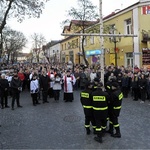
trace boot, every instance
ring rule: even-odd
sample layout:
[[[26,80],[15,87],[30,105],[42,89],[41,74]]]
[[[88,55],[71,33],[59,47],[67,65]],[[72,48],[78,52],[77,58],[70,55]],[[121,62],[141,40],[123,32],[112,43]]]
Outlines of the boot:
[[[117,138],[121,138],[120,128],[118,127],[116,128],[114,129],[116,129],[116,133],[111,135],[113,137]]]
[[[102,135],[100,134],[98,134],[97,137],[94,137],[94,140],[100,143],[102,143]]]
[[[109,130],[105,131],[108,133],[112,135],[113,133],[113,129],[114,131],[113,126],[113,124],[109,124]]]
[[[86,128],[86,134],[89,135],[90,135],[91,131],[89,128]]]
[[[96,131],[94,127],[93,130],[93,134],[96,134]]]
[[[104,129],[102,129],[102,137],[104,137],[106,132],[106,130]]]

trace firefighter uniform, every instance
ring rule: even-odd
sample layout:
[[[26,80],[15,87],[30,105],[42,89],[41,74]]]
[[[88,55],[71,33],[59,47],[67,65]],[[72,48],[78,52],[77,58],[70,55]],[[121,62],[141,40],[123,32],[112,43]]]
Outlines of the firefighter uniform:
[[[108,93],[107,93],[103,91],[102,90],[102,85],[103,87],[102,83],[98,83],[97,88],[92,94],[93,106],[93,111],[96,123],[96,130],[95,128],[97,135],[97,137],[94,137],[94,141],[95,140],[101,143],[102,143],[102,131],[105,127],[106,129],[106,123],[107,113],[108,109],[107,102],[109,96]]]
[[[85,116],[85,123],[86,133],[89,134],[90,134],[91,130],[90,129],[90,123],[92,124],[93,130],[95,134],[95,127],[96,129],[95,120],[93,114],[92,98],[91,96],[92,92],[92,85],[93,87],[92,83],[88,82],[90,83],[87,83],[86,88],[85,90],[81,92],[80,96],[81,104],[82,104]]]
[[[111,136],[120,138],[121,136],[120,129],[118,121],[118,118],[120,113],[122,100],[123,98],[123,94],[119,88],[119,87],[118,83],[114,82],[113,84],[112,82],[112,92],[110,94],[111,99],[110,97],[109,113],[110,111],[109,115],[110,121],[109,128],[109,132],[111,135]],[[116,132],[115,135],[113,132],[115,128]]]

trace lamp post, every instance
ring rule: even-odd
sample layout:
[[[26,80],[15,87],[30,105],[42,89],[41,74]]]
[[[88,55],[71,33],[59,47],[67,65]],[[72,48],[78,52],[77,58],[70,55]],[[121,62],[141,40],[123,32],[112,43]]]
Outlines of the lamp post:
[[[118,66],[117,59],[117,46],[116,46],[118,42],[122,41],[121,40],[121,37],[112,37],[108,39],[111,40],[109,41],[114,43],[114,47],[115,61],[115,66],[117,67]],[[119,32],[119,34],[120,34],[120,33]]]

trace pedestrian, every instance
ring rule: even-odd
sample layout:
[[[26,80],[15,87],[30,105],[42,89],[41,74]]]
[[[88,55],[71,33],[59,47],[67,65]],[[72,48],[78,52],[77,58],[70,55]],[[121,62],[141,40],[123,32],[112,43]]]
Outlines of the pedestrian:
[[[90,127],[90,123],[92,124],[93,132],[95,133],[96,126],[95,119],[93,113],[92,99],[92,95],[90,94],[92,94],[92,90],[93,84],[91,82],[87,82],[86,87],[86,89],[81,92],[80,95],[80,100],[83,107],[85,118],[85,125],[86,133],[88,136],[91,132]]]
[[[110,101],[109,108],[109,130],[107,132],[111,134],[112,137],[121,138],[120,127],[119,123],[118,122],[118,118],[120,113],[123,96],[123,93],[121,91],[119,87],[119,84],[117,82],[113,82],[111,86],[112,93],[111,91],[110,95],[110,99],[109,103]],[[114,127],[116,131],[114,134]]]
[[[43,69],[42,74],[40,77],[40,81],[39,79],[40,83],[40,88],[42,92],[42,95],[43,103],[49,103],[48,99],[47,101],[48,91],[49,87],[50,79],[47,74],[45,69],[44,71]]]
[[[122,88],[121,86],[122,90],[123,93],[124,97],[124,98],[128,98],[128,94],[129,90],[128,91],[129,87],[129,78],[127,72],[125,72],[122,78]]]
[[[49,76],[50,80],[50,85],[48,91],[49,98],[53,98],[54,96],[53,88],[54,82],[55,73],[53,68],[52,67],[50,71],[48,71],[47,75]]]
[[[10,84],[11,85],[12,97],[12,103],[11,106],[13,111],[14,109],[15,100],[16,100],[17,106],[17,107],[22,108],[22,106],[20,104],[20,93],[22,90],[22,83],[19,78],[17,73],[15,72]]]
[[[73,91],[73,85],[75,84],[76,80],[74,76],[72,75],[71,74],[70,70],[67,70],[67,72],[65,76],[63,77],[64,87],[64,101],[67,102],[72,102],[74,100]]]
[[[1,108],[4,109],[4,106],[5,104],[5,108],[9,108],[8,103],[8,95],[9,83],[7,79],[5,78],[5,74],[3,74],[1,75],[0,84],[0,92],[1,104]]]
[[[59,100],[60,96],[60,92],[62,88],[61,89],[62,85],[61,87],[62,81],[62,80],[59,74],[56,74],[54,79],[53,80],[54,83],[53,86],[54,99],[57,103]]]
[[[108,93],[107,93],[103,91],[102,92],[103,86],[104,85],[100,82],[99,82],[96,89],[92,94],[93,108],[93,112],[96,124],[96,128],[95,130],[97,135],[98,136],[94,137],[94,140],[100,143],[104,142],[102,141],[103,131],[105,131],[106,127],[108,110],[107,101],[109,98],[109,97]]]
[[[134,101],[138,101],[139,96],[138,95],[139,91],[140,93],[139,86],[139,79],[137,73],[135,72],[132,77],[131,82],[131,86],[133,94],[133,99]]]
[[[37,78],[37,76],[35,73],[32,77],[30,84],[30,91],[32,99],[33,105],[33,106],[37,106],[35,105],[40,104],[38,101],[37,96],[38,98],[39,86],[39,82]]]
[[[144,74],[141,74],[141,78],[139,80],[139,85],[141,98],[141,102],[139,103],[144,103],[146,99],[147,89],[147,79],[146,79]]]

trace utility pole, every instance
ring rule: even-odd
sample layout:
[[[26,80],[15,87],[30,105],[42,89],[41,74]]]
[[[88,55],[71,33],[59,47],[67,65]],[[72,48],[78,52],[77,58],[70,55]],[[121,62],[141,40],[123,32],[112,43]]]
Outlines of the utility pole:
[[[101,55],[100,59],[101,69],[101,81],[103,84],[104,86],[104,37],[102,36],[100,36],[100,45]],[[103,34],[104,27],[103,26],[102,9],[102,0],[99,0],[99,8],[100,22],[100,34]]]

